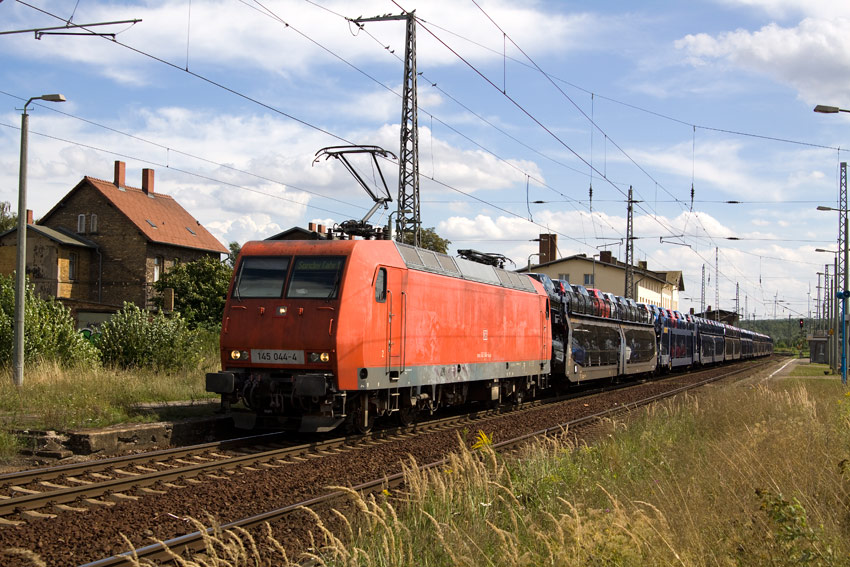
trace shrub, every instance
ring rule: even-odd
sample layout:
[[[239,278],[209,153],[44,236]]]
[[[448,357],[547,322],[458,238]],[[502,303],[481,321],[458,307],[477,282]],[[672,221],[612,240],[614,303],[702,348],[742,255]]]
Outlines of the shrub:
[[[188,329],[185,319],[178,314],[167,316],[160,313],[153,315],[132,303],[124,302],[123,309],[100,326],[101,335],[97,342],[102,361],[106,364],[126,369],[145,368],[160,372],[178,370],[185,367],[196,366],[200,361],[200,354],[196,346],[196,335]]]
[[[36,296],[32,286],[27,285],[25,296],[25,342],[24,355],[25,363],[29,364],[40,361],[53,361],[67,367],[79,364],[91,364],[97,360],[97,350],[76,329],[69,310],[54,298],[45,299]],[[14,337],[15,300],[13,275],[5,276],[0,275],[0,365],[11,365]]]
[[[225,299],[232,273],[232,267],[213,258],[205,257],[195,261],[177,265],[162,275],[154,285],[155,289],[161,293],[167,288],[174,288],[174,309],[181,314],[191,329],[200,326],[218,326],[222,321]],[[155,301],[161,307],[163,301],[159,298]]]

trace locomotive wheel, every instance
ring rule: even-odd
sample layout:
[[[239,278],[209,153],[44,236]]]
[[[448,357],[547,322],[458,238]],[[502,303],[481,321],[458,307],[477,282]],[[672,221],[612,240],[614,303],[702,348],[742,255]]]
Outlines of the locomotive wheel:
[[[371,432],[374,425],[375,417],[375,413],[374,408],[370,407],[368,394],[361,394],[355,401],[346,421],[345,426],[347,433],[363,435]]]
[[[414,406],[402,408],[397,412],[397,418],[400,425],[406,427],[413,424],[416,420],[417,414],[417,410]]]

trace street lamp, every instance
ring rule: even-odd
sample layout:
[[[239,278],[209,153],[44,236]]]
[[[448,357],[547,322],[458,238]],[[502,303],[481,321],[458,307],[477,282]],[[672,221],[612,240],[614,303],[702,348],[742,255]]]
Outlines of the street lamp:
[[[843,112],[850,112],[850,110],[847,110],[832,106],[821,105],[817,105],[813,110],[818,113],[830,113],[828,114]]]
[[[29,116],[26,109],[33,100],[42,100],[52,102],[63,102],[67,99],[61,94],[47,94],[31,98],[25,103],[22,115],[18,207],[16,265],[15,296],[15,318],[13,358],[13,381],[16,386],[22,386],[24,369],[24,331],[26,279],[25,275],[26,253],[26,228],[27,224],[26,197],[28,134],[28,126]]]

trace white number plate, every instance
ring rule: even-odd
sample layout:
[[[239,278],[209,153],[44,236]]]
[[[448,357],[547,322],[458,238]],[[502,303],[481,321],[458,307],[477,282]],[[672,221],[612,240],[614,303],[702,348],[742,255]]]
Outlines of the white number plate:
[[[251,362],[263,364],[304,364],[304,350],[281,350],[259,349],[251,349]]]

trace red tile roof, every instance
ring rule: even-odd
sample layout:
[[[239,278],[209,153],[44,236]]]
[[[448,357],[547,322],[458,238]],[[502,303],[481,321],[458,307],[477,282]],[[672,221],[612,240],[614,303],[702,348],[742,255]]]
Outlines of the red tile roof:
[[[227,254],[228,250],[178,203],[171,196],[154,192],[147,194],[141,189],[125,186],[119,188],[112,182],[86,176],[77,186],[75,190],[86,183],[99,192],[130,220],[146,238],[153,242],[204,250]]]

